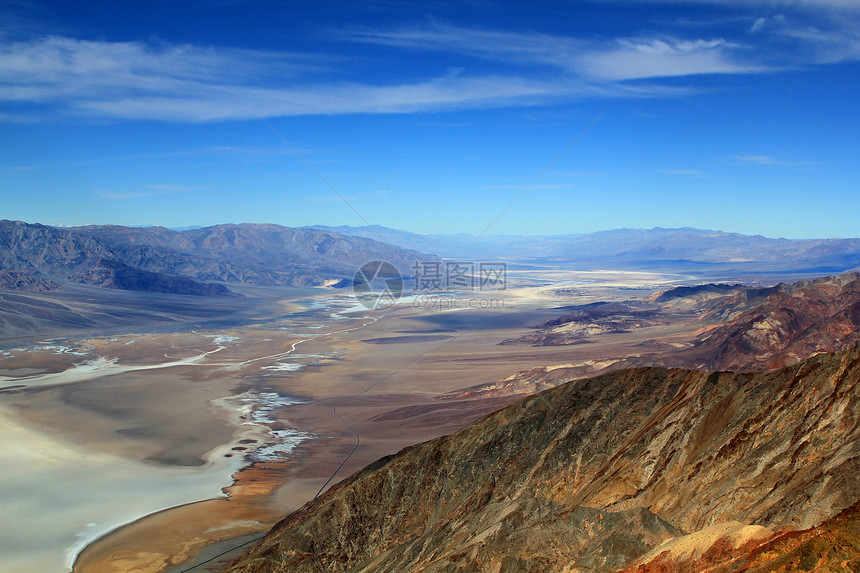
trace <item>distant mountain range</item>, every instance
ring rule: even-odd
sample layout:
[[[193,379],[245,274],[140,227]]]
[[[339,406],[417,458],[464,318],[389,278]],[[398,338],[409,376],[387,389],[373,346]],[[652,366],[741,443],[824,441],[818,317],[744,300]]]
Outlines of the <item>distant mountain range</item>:
[[[371,238],[402,247],[436,254],[446,258],[473,259],[480,258],[517,259],[527,259],[544,257],[549,248],[555,249],[566,242],[582,236],[577,234],[557,236],[543,236],[489,235],[479,236],[465,233],[447,234],[421,234],[377,225],[356,227],[350,226],[332,226],[317,225],[304,228],[332,231],[345,235]]]
[[[107,225],[63,228],[0,220],[0,289],[42,291],[79,283],[122,289],[213,296],[231,295],[228,284],[309,286],[350,279],[361,265],[372,260],[387,260],[407,276],[416,260],[437,260],[435,255],[462,260],[505,260],[525,265],[557,266],[581,269],[634,269],[695,274],[700,277],[722,274],[737,278],[833,274],[860,267],[860,239],[786,240],[694,229],[620,229],[581,235],[519,237],[499,235],[425,235],[383,227],[313,227],[297,229],[267,224],[229,224],[178,231],[160,227],[134,228]]]
[[[552,236],[466,235],[419,234],[378,226],[351,227],[347,226],[333,227],[316,226],[311,228],[328,230],[351,236],[369,237],[406,248],[435,253],[446,258],[492,258],[549,264],[575,265],[579,268],[673,270],[706,273],[710,271],[761,274],[790,271],[817,275],[843,272],[860,266],[860,239],[810,239],[806,240],[778,239],[690,228],[617,229],[586,234]]]
[[[361,265],[371,260],[384,260],[407,272],[416,259],[427,260],[435,257],[366,238],[345,236],[331,231],[292,228],[260,224],[221,225],[178,232],[161,227],[135,228],[116,226],[93,226],[62,228],[4,220],[0,222],[0,289],[48,291],[66,284],[86,284],[128,290],[210,296],[228,296],[234,294],[222,283],[270,286],[307,286],[351,278]]]

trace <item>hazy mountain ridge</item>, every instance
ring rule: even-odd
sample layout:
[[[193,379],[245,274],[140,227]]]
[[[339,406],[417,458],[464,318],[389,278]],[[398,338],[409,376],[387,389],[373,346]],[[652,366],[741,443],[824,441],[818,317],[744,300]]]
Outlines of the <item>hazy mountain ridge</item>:
[[[275,225],[222,225],[179,232],[160,227],[132,228],[117,226],[98,226],[62,228],[0,220],[0,269],[15,273],[16,280],[7,280],[2,284],[25,290],[31,285],[57,286],[66,283],[84,283],[116,288],[182,294],[217,295],[230,294],[226,289],[203,284],[212,281],[270,286],[323,284],[327,280],[351,278],[359,266],[369,260],[386,260],[399,267],[406,275],[416,259],[435,260],[434,256],[406,250],[370,239],[348,237],[325,231],[292,229]]]
[[[1,284],[6,288],[44,290],[69,282],[86,282],[93,273],[91,267],[106,259],[138,270],[199,281],[266,285],[317,285],[329,280],[351,277],[359,265],[370,260],[387,260],[409,276],[414,260],[436,260],[435,256],[420,253],[439,253],[454,258],[501,259],[610,268],[695,269],[702,272],[771,273],[777,272],[800,273],[841,271],[860,265],[860,239],[787,240],[692,229],[621,229],[582,235],[520,237],[514,236],[424,235],[380,227],[320,227],[297,229],[265,224],[220,225],[177,232],[162,227],[132,228],[111,225],[61,228],[3,220],[0,224],[0,256],[0,270],[8,271]],[[136,286],[133,281],[113,287],[145,290],[153,281],[141,279]],[[205,292],[206,288],[188,283],[184,295]],[[155,282],[180,284],[175,278]]]
[[[820,355],[793,367],[765,373],[734,374],[652,368],[628,369],[569,383],[528,397],[453,434],[405,450],[368,466],[282,521],[263,542],[233,565],[232,572],[295,571],[411,571],[499,570],[534,571],[612,570],[623,568],[670,537],[726,522],[759,525],[774,531],[782,527],[803,530],[833,516],[860,498],[856,477],[860,463],[860,347],[842,353]]]
[[[512,259],[542,257],[541,253],[549,247],[556,248],[568,240],[582,235],[578,234],[555,236],[533,235],[499,235],[489,234],[480,236],[466,233],[457,233],[451,234],[435,233],[421,234],[377,225],[356,227],[343,225],[337,226],[314,225],[306,228],[326,230],[346,235],[376,239],[406,248],[436,253],[447,258],[461,258],[482,257]]]
[[[370,237],[384,237],[385,241],[405,247],[422,249],[452,258],[464,258],[485,256],[539,261],[576,263],[582,267],[621,268],[686,268],[726,270],[754,272],[799,271],[821,274],[847,271],[860,265],[860,239],[786,239],[690,228],[617,229],[590,233],[553,236],[475,235],[418,234],[375,225],[368,227],[313,227],[332,230],[347,235]]]

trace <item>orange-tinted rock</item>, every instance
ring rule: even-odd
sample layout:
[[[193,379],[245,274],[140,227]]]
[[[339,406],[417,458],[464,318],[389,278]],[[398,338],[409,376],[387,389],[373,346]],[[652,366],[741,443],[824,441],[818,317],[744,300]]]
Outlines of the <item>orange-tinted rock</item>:
[[[233,572],[306,571],[602,571],[623,569],[671,538],[730,521],[760,525],[773,530],[811,528],[860,499],[860,347],[842,353],[818,356],[794,367],[766,373],[735,374],[649,368],[629,369],[562,385],[522,400],[455,433],[408,449],[372,464],[281,521],[262,543],[234,565]],[[750,549],[743,541],[738,547],[716,542],[703,549],[700,558],[712,564]]]

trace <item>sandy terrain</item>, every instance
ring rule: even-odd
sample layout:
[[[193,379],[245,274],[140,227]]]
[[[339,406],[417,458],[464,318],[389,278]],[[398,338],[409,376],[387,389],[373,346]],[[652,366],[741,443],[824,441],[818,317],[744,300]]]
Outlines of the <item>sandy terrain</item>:
[[[334,483],[381,456],[457,428],[508,403],[513,397],[467,402],[439,402],[437,395],[505,378],[518,371],[550,364],[568,364],[629,355],[644,339],[688,340],[697,324],[692,320],[608,336],[591,344],[562,347],[499,346],[501,340],[518,336],[534,325],[559,315],[556,306],[645,296],[679,279],[647,273],[598,273],[557,275],[520,273],[510,277],[508,290],[463,296],[407,299],[385,311],[358,310],[345,293],[321,289],[313,299],[270,297],[264,311],[257,302],[257,318],[239,325],[108,337],[74,337],[0,348],[0,458],[0,485],[6,518],[0,532],[0,571],[66,571],[76,557],[75,572],[180,570],[202,550],[206,558],[267,530],[281,516],[312,498],[325,483]]]
[[[0,429],[4,445],[0,452],[0,481],[2,488],[3,519],[0,523],[1,571],[67,571],[78,551],[105,531],[112,529],[137,516],[163,507],[209,498],[221,487],[229,485],[231,473],[240,465],[213,449],[210,463],[198,468],[158,467],[87,447],[80,447],[57,436],[39,433],[4,406],[0,413]]]

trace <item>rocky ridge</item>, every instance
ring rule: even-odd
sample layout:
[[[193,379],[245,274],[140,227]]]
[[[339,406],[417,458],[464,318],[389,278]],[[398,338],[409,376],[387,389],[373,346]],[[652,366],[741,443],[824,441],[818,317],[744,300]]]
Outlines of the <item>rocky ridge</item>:
[[[853,504],[860,496],[860,349],[819,356],[792,367],[764,373],[720,373],[658,368],[636,368],[571,382],[531,396],[453,434],[408,449],[372,464],[284,519],[258,546],[232,565],[231,572],[308,571],[606,571],[626,568],[666,541],[720,524],[756,525],[773,532],[813,527]]]
[[[655,365],[717,371],[763,371],[796,363],[817,353],[843,350],[860,343],[860,273],[838,275],[761,288],[736,285],[703,285],[699,287],[680,287],[643,301],[601,303],[562,308],[564,315],[536,326],[533,330],[517,338],[504,340],[501,344],[529,344],[541,346],[557,346],[588,343],[599,337],[660,325],[671,314],[686,313],[702,323],[699,333],[679,348],[652,340],[650,346],[662,350],[648,351],[649,344],[642,342],[643,351],[634,356],[620,356],[603,366],[615,368]],[[588,374],[598,368],[579,367],[575,368],[553,368],[552,380],[565,381]]]
[[[762,292],[756,289],[746,289],[721,302],[702,316],[704,322],[724,323],[704,334],[695,353],[702,357],[697,366],[705,369],[756,370],[779,367],[797,362],[816,353],[848,348],[860,342],[860,274],[852,273],[777,286]]]
[[[127,290],[213,296],[233,294],[226,288],[209,284],[213,282],[267,286],[301,285],[319,285],[351,278],[360,266],[370,260],[386,260],[408,275],[415,260],[437,260],[434,256],[407,250],[371,239],[344,236],[325,231],[256,224],[222,225],[179,232],[160,227],[134,228],[115,226],[97,226],[62,228],[0,220],[0,280],[0,287],[18,290],[50,290],[66,284],[89,284]]]

